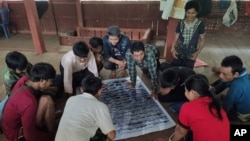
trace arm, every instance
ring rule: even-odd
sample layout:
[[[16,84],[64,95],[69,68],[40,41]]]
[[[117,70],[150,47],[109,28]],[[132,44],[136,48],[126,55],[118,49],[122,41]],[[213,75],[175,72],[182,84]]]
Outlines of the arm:
[[[189,126],[190,124],[189,119],[190,121],[190,116],[191,116],[192,119],[192,115],[189,114],[191,113],[189,112],[192,107],[188,106],[185,102],[181,107],[179,114],[179,117],[178,122],[175,128],[175,132],[173,134],[171,138],[169,138],[169,141],[179,141],[188,133],[190,126]]]
[[[196,51],[200,53],[200,51],[204,48],[205,42],[205,34],[201,34],[200,37],[198,47],[198,51]]]
[[[96,118],[95,120],[98,126],[102,132],[103,134],[107,135],[107,139],[110,141],[113,141],[115,139],[116,135],[115,127],[114,127],[111,117],[108,107],[105,104],[101,103],[101,104],[97,106],[100,107],[96,110],[95,111]]]
[[[17,80],[10,78],[8,82],[5,81],[4,84],[6,91],[6,95],[10,95],[12,90],[14,86],[17,81]]]
[[[148,62],[149,66],[148,65],[149,72],[151,76],[152,94],[153,93],[157,93],[158,83],[157,67],[156,57],[155,59],[154,55],[151,55],[149,54]]]
[[[89,60],[88,61],[88,70],[93,73],[97,78],[98,76],[98,71],[96,62],[95,57],[91,51],[90,51],[88,55]]]
[[[108,141],[113,141],[115,139],[116,135],[116,131],[114,130],[110,131],[108,134],[107,132],[107,137]]]
[[[126,57],[128,70],[129,74],[132,87],[134,87],[136,84],[136,79],[137,73],[135,63],[132,56],[131,55],[130,51],[129,49],[126,53]]]
[[[240,92],[241,94],[240,90],[235,88],[235,86],[230,86],[226,95],[223,100],[223,101],[222,105],[227,113],[228,114],[229,114],[233,107],[236,100],[238,100],[238,97],[236,97],[241,95]]]
[[[106,35],[103,39],[103,56],[105,60],[109,60],[110,57],[112,57],[111,54],[110,49],[111,51],[110,47],[111,48],[108,42],[108,38]]]
[[[171,53],[172,51],[172,56],[176,59],[177,59],[177,55],[176,57],[177,53],[175,47],[179,38],[179,33],[176,33],[174,39],[173,43],[172,44]]]
[[[173,58],[177,59],[177,55],[176,57],[177,53],[175,48],[181,32],[181,22],[182,22],[181,20],[178,24],[178,26],[176,28],[175,36],[173,42],[172,41],[172,46],[171,51]]]
[[[64,77],[63,77],[64,79],[63,81],[64,85],[64,89],[65,93],[71,94],[73,93],[72,82],[73,77],[72,79],[73,72],[71,64],[72,63],[68,61],[66,62],[62,62],[62,65],[64,69],[64,75],[63,73]]]
[[[15,84],[19,78],[6,67],[5,67],[3,71],[3,80],[6,91],[6,95],[10,95],[11,92]]]
[[[199,54],[203,48],[205,44],[205,27],[203,22],[201,22],[198,27],[197,30],[198,30],[199,38],[197,47],[197,51],[193,54],[193,59],[196,59]]]
[[[111,56],[108,60],[108,61],[116,64],[121,68],[125,68],[126,67],[126,63],[128,63],[124,60],[119,60],[112,57]]]
[[[185,137],[189,130],[184,128],[178,124],[177,125],[175,128],[175,132],[173,133],[171,138],[169,138],[169,141],[179,141],[183,138]]]
[[[195,60],[196,59],[201,51],[204,47],[205,43],[205,34],[201,34],[199,37],[199,41],[197,50],[194,54],[193,56]]]
[[[127,64],[126,55],[127,51],[129,50],[131,46],[131,42],[129,38],[128,37],[123,35],[121,39],[120,38],[120,43],[117,43],[120,45],[118,45],[121,50],[121,54],[122,58],[124,58],[120,64],[117,64],[123,69],[125,69]]]
[[[110,47],[111,49],[110,45],[109,45],[107,40],[109,40],[105,37],[104,36],[103,43],[103,52],[104,54],[103,55],[105,60],[107,60],[112,63],[114,63],[120,66],[123,66],[123,61],[118,60],[112,57],[110,50],[111,50]]]

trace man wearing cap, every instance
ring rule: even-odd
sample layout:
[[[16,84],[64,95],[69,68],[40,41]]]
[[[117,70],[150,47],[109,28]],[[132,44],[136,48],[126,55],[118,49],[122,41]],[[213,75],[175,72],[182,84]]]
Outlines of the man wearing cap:
[[[107,34],[103,39],[103,44],[104,68],[108,70],[111,70],[110,76],[108,77],[112,78],[116,78],[116,71],[117,67],[121,69],[122,69],[122,75],[124,78],[127,74],[126,69],[126,63],[125,54],[128,48],[129,49],[131,45],[130,39],[126,36],[122,34],[118,26],[110,26],[108,29]]]

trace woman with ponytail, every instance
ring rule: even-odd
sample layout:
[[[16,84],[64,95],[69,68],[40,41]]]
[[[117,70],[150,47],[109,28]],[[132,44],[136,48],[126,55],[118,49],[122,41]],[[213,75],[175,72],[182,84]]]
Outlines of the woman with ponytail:
[[[209,84],[208,80],[204,75],[198,74],[194,74],[185,80],[185,95],[189,101],[183,104],[180,111],[179,116],[178,123],[175,129],[175,131],[169,139],[169,141],[179,141],[187,135],[190,130],[193,135],[193,141],[229,141],[230,135],[229,121],[227,117],[226,113],[221,106],[214,94],[209,91]]]

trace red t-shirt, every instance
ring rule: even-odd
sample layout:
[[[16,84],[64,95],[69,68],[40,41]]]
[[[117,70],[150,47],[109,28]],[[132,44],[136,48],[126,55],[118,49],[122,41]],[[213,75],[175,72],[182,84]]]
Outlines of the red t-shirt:
[[[38,104],[38,100],[37,99],[34,95],[32,90],[26,87],[21,87],[29,78],[28,76],[24,76],[18,80],[15,86],[12,91],[12,93],[6,104],[3,114],[2,120],[3,132],[7,140],[12,141],[17,141],[18,133],[20,127],[23,127],[23,132],[24,136],[27,141],[50,141],[54,140],[54,135],[53,135],[49,133],[40,131],[36,126],[36,116]]]
[[[208,97],[203,97],[193,101],[185,103],[182,106],[179,115],[179,123],[185,128],[189,128],[193,133],[193,141],[229,141],[230,139],[230,124],[225,111],[221,108],[221,112],[223,119],[222,121],[217,118],[210,113],[208,105],[210,103],[211,99]]]

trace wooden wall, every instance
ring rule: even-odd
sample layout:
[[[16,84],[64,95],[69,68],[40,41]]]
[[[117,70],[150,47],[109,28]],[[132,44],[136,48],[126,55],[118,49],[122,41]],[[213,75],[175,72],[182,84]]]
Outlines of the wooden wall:
[[[84,26],[97,27],[107,27],[111,25],[117,25],[124,28],[146,28],[151,27],[154,31],[155,37],[165,37],[167,29],[167,21],[160,18],[162,13],[159,9],[159,2],[155,1],[135,2],[110,2],[88,2],[84,1],[82,4],[82,10],[83,20]],[[76,0],[50,0],[48,9],[40,20],[43,34],[53,34],[75,30],[77,25],[78,25],[76,9]],[[205,23],[207,32],[215,32],[238,33],[250,33],[250,17],[244,15],[245,7],[245,1],[238,2],[239,15],[239,19],[233,26],[229,27],[225,27],[222,23],[222,18],[226,10],[227,9],[219,9],[218,5],[218,1],[213,1],[213,6],[211,14],[206,17],[202,17],[202,19]],[[30,32],[23,1],[5,1],[5,5],[9,6],[10,12],[10,27],[9,27],[12,32],[23,33],[28,33]]]

